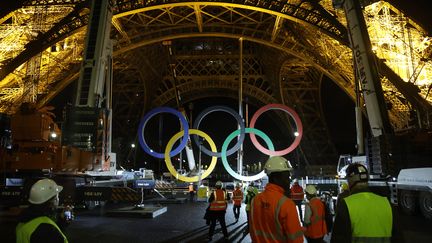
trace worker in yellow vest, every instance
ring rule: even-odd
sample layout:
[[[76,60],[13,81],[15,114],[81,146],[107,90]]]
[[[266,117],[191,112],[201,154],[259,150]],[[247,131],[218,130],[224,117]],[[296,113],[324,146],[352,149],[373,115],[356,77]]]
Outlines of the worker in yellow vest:
[[[253,182],[251,182],[248,187],[247,189],[247,193],[245,197],[245,202],[246,206],[245,208],[247,219],[247,226],[245,229],[245,234],[247,234],[249,233],[250,217],[250,211],[252,199],[259,193],[258,189],[255,187]]]
[[[235,190],[233,192],[233,211],[235,219],[236,224],[237,223],[240,215],[240,209],[242,204],[243,198],[243,192],[241,189],[240,183],[237,183],[236,186]]]
[[[368,180],[369,176],[366,167],[359,163],[355,163],[348,166],[346,171],[350,195],[342,199],[337,207],[337,211],[331,238],[331,243],[370,242],[391,242],[393,223],[392,209],[387,198],[378,195],[370,191],[368,184]]]
[[[41,179],[34,184],[31,188],[29,198],[28,200],[31,204],[23,213],[20,217],[19,222],[16,228],[16,242],[19,243],[41,242],[58,243],[67,243],[68,241],[66,237],[61,230],[55,221],[55,216],[59,201],[59,193],[62,191],[63,187],[58,185],[51,179]]]

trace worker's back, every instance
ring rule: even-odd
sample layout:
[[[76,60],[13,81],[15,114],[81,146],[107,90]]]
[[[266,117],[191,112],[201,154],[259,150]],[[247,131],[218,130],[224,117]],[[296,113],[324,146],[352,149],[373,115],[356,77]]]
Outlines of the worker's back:
[[[250,233],[253,242],[303,242],[303,234],[294,202],[283,194],[283,189],[277,185],[269,183],[263,192],[254,197],[251,208],[251,224]]]

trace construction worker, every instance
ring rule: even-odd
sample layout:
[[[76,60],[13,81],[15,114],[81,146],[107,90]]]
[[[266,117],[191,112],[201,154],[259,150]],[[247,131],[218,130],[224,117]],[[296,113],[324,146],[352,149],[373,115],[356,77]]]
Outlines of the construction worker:
[[[359,163],[355,163],[348,166],[346,171],[349,188],[351,195],[342,199],[337,206],[337,211],[332,234],[331,242],[336,243],[341,242],[345,243],[354,242],[390,242],[392,235],[392,210],[388,199],[371,192],[368,186],[368,172],[365,166]]]
[[[299,184],[297,179],[293,179],[293,184],[290,190],[290,196],[296,205],[298,209],[299,214],[301,221],[303,218],[302,212],[303,213],[302,209],[302,205],[304,198],[304,193],[303,189]]]
[[[236,186],[235,190],[233,192],[233,211],[235,219],[236,224],[237,223],[240,215],[240,210],[243,199],[243,192],[241,189],[240,183],[237,183]]]
[[[252,199],[258,194],[258,189],[255,187],[253,182],[251,182],[248,187],[247,189],[247,193],[245,197],[245,202],[246,206],[245,209],[247,217],[247,228],[245,229],[245,233],[249,233],[250,217],[250,211]]]
[[[345,182],[344,181],[341,185],[340,190],[340,192],[337,197],[336,206],[337,207],[342,199],[350,195],[349,188],[348,189],[348,184]]]
[[[265,165],[265,171],[269,178],[269,182],[266,186],[264,191],[253,198],[251,206],[250,227],[249,232],[253,242],[286,242],[299,243],[303,242],[303,231],[300,223],[295,204],[291,199],[284,195],[290,190],[290,176],[293,169],[289,161],[279,156],[269,157]]]
[[[304,233],[308,243],[324,243],[323,239],[327,232],[327,226],[325,220],[325,205],[317,195],[317,188],[313,185],[307,185],[305,190],[306,194],[306,197],[308,201],[305,206],[304,225],[306,229],[305,233]]]
[[[190,198],[190,202],[193,202],[194,200],[195,191],[193,183],[191,183],[193,182],[189,183],[188,189]]]
[[[58,195],[62,191],[63,187],[58,185],[51,179],[40,179],[31,188],[29,198],[30,205],[20,216],[19,223],[16,228],[16,243],[22,243],[37,242],[64,243],[69,242],[61,230],[55,221],[56,219],[56,212],[59,201]]]
[[[225,240],[228,241],[228,234],[225,220],[225,216],[227,205],[228,199],[229,201],[229,196],[226,191],[222,189],[223,185],[222,181],[217,181],[215,185],[216,189],[211,194],[209,198],[210,207],[209,208],[209,212],[210,224],[208,240],[211,241],[216,225],[216,220],[220,223]]]

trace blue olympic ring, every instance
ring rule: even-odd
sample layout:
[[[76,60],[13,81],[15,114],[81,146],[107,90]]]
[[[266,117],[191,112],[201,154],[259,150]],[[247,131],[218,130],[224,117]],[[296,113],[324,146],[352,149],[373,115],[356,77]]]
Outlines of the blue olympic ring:
[[[172,108],[168,107],[159,107],[150,111],[144,116],[139,125],[138,132],[138,137],[140,145],[145,152],[150,155],[154,157],[162,159],[164,158],[164,154],[153,151],[147,144],[145,140],[144,134],[144,130],[147,123],[151,118],[157,114],[162,113],[169,113],[177,116],[181,122],[184,133],[183,137],[179,145],[175,149],[170,152],[171,157],[176,155],[180,153],[185,147],[187,143],[189,135],[189,127],[187,121],[182,113]]]

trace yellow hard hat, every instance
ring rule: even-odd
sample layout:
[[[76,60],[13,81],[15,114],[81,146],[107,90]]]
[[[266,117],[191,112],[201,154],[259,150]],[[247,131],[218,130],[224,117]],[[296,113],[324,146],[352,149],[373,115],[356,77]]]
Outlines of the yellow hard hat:
[[[345,191],[346,190],[348,190],[348,184],[345,182],[344,181],[341,185],[341,189]]]
[[[317,191],[316,187],[313,185],[307,185],[305,189],[305,192],[309,194],[310,195],[316,195]]]
[[[30,190],[30,193],[28,201],[33,204],[41,204],[46,202],[55,196],[62,191],[63,187],[56,184],[57,183],[50,179],[42,179],[33,184],[33,185]]]
[[[265,168],[264,168],[267,175],[269,175],[274,172],[281,172],[288,171],[292,171],[293,169],[289,161],[283,157],[279,156],[273,156],[268,159],[265,165]]]

